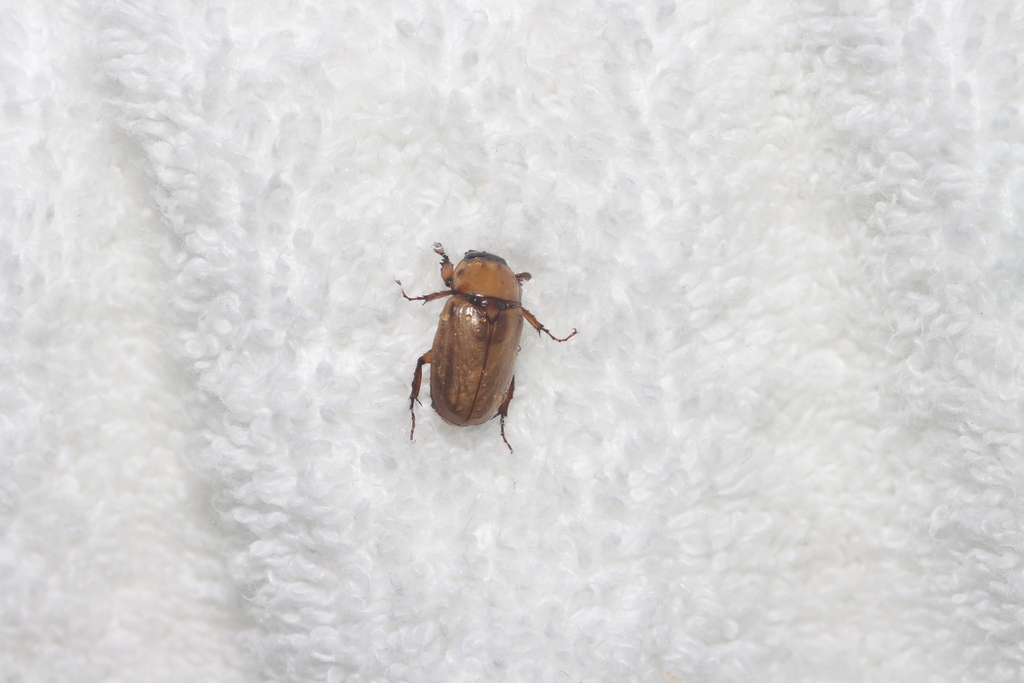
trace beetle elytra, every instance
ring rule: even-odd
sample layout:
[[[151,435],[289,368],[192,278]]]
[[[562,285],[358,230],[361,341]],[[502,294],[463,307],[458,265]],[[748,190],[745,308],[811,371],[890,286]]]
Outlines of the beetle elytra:
[[[415,404],[418,400],[424,364],[431,364],[430,381],[432,406],[445,421],[457,426],[478,425],[500,415],[501,435],[511,453],[513,449],[505,436],[504,423],[514,391],[514,363],[518,352],[524,317],[539,333],[544,332],[555,341],[564,342],[577,334],[576,328],[566,338],[558,339],[521,305],[522,283],[532,278],[529,273],[514,274],[504,259],[484,251],[468,251],[460,262],[454,266],[439,243],[434,243],[434,252],[441,256],[441,276],[448,289],[419,297],[410,297],[401,291],[406,300],[426,302],[450,296],[442,311],[431,349],[419,358],[414,372],[410,402],[412,421],[410,441],[415,431]]]

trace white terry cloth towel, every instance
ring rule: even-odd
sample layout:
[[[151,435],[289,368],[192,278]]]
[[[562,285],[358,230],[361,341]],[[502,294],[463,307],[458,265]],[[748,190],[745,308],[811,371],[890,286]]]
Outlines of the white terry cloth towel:
[[[4,681],[718,681],[1024,681],[1024,412],[1021,404],[1024,333],[1024,6],[1016,0],[941,3],[924,0],[392,2],[125,0],[11,0],[0,19],[0,116],[0,667]],[[420,305],[401,298],[442,290],[435,241],[456,258],[470,248],[493,252],[534,277],[524,285],[524,305],[558,336],[580,331],[563,345],[525,329],[504,446],[496,423],[451,427],[431,411],[426,378],[410,443],[409,387],[417,358],[428,350],[443,301]]]

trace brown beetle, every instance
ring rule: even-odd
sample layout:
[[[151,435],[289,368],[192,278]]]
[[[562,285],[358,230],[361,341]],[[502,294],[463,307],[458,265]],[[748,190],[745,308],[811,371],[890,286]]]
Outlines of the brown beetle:
[[[441,277],[449,289],[418,297],[410,297],[401,291],[406,300],[426,302],[452,295],[441,313],[432,348],[418,359],[413,378],[410,406],[412,416],[411,441],[415,430],[414,406],[418,399],[424,363],[431,363],[430,381],[432,406],[446,422],[459,426],[478,425],[500,415],[501,435],[511,453],[512,449],[505,436],[504,423],[514,391],[514,362],[518,352],[524,317],[539,333],[543,332],[559,343],[566,341],[577,333],[576,329],[564,339],[555,338],[521,303],[521,284],[531,278],[529,273],[514,274],[503,258],[481,251],[469,251],[454,268],[440,243],[434,243],[434,251],[442,257]]]

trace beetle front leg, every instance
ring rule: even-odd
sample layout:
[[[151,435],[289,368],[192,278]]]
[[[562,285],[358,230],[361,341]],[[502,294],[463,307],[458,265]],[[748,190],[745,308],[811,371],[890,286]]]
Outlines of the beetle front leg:
[[[571,338],[577,334],[577,330],[574,328],[571,334],[564,338],[560,339],[556,337],[540,323],[540,321],[524,308],[520,308],[527,321],[537,330],[539,335],[542,331],[557,342],[564,342]]]
[[[416,402],[419,402],[418,396],[420,389],[422,377],[422,371],[423,365],[431,362],[432,358],[432,351],[429,351],[418,359],[412,383],[412,389],[410,397],[410,409],[412,424],[410,434],[410,440],[412,442],[415,428],[415,417],[414,406]]]
[[[500,417],[500,429],[502,438],[506,445],[509,449],[511,454],[514,452],[505,435],[504,426],[505,417],[507,417],[509,405],[513,397],[514,391],[514,377],[513,377],[507,390],[505,398],[498,410],[498,413]]]
[[[409,297],[402,288],[401,292],[404,298],[410,301],[422,300],[424,304],[429,301],[435,300],[453,294],[453,290],[449,290],[437,292],[431,294],[415,297]],[[397,280],[395,282],[401,286],[401,282]]]
[[[452,280],[454,273],[454,266],[445,252],[443,246],[439,243],[434,243],[433,248],[434,252],[441,256],[442,256],[441,269],[442,280],[449,289],[452,285]]]

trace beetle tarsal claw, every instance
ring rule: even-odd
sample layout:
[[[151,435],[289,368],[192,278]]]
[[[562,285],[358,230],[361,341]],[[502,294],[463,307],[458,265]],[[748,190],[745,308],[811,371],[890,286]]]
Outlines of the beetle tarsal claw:
[[[500,428],[501,436],[506,445],[509,449],[510,453],[514,453],[514,449],[512,448],[505,435],[504,426],[505,428],[505,415],[501,414],[500,417]]]
[[[404,291],[404,288],[399,280],[395,280],[396,284],[400,285],[400,290],[403,297],[410,301],[416,300],[417,299],[409,297]]]
[[[566,337],[561,339],[555,338],[552,334],[552,338],[559,342],[564,342],[571,338],[577,334],[577,330],[575,327],[572,332]]]

